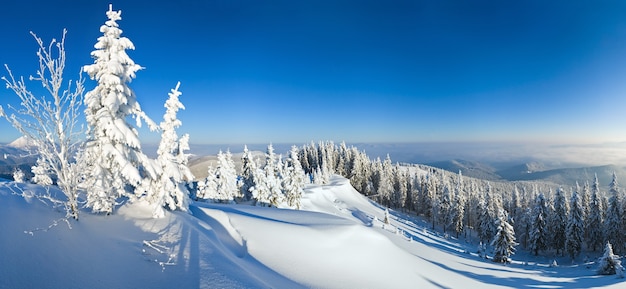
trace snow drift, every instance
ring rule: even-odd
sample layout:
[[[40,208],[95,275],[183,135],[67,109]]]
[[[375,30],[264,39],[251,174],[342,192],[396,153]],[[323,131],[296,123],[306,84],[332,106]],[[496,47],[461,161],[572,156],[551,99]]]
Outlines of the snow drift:
[[[9,182],[0,183],[0,201],[3,205],[0,215],[0,288],[225,288],[500,288],[545,287],[558,288],[621,287],[623,279],[595,275],[595,270],[581,265],[552,267],[522,259],[529,256],[513,256],[514,262],[506,266],[478,258],[473,252],[474,245],[448,238],[429,230],[422,221],[392,211],[391,224],[382,224],[385,209],[356,192],[345,178],[333,177],[329,185],[311,185],[307,187],[301,211],[247,206],[193,203],[190,214],[169,211],[163,219],[152,219],[151,209],[144,203],[124,204],[114,215],[108,216],[83,213],[80,221],[64,222],[64,213],[37,197],[47,194],[43,187]],[[60,194],[51,189],[50,194]]]

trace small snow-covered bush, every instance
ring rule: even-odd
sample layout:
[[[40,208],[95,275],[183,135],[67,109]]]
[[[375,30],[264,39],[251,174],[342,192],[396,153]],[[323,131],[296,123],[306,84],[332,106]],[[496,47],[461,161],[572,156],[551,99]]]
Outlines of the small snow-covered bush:
[[[24,183],[25,181],[25,175],[23,171],[21,169],[17,168],[13,173],[13,178],[16,183]]]
[[[605,248],[603,256],[598,260],[599,264],[597,271],[598,274],[605,275],[612,275],[619,274],[619,278],[623,277],[623,272],[624,270],[619,259],[619,256],[613,254],[612,245],[607,241]]]

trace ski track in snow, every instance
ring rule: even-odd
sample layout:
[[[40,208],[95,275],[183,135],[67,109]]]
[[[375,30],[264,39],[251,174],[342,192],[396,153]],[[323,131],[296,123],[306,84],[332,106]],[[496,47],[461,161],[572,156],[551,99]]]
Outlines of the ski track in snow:
[[[70,221],[71,228],[62,220],[63,212],[39,201],[35,196],[43,194],[43,188],[33,185],[16,185],[11,182],[0,182],[0,202],[5,206],[0,212],[0,288],[338,288],[624,288],[624,279],[595,275],[595,265],[568,265],[550,267],[551,258],[534,258],[519,249],[511,264],[503,265],[479,258],[475,251],[476,245],[430,230],[429,224],[421,219],[391,211],[391,224],[383,224],[384,208],[356,192],[345,178],[333,177],[329,185],[307,185],[301,211],[236,205],[193,203],[189,213],[169,212],[161,219],[151,219],[151,209],[142,202],[124,205],[112,216],[102,216],[83,212],[79,222]],[[16,187],[25,190],[29,198],[15,195]]]

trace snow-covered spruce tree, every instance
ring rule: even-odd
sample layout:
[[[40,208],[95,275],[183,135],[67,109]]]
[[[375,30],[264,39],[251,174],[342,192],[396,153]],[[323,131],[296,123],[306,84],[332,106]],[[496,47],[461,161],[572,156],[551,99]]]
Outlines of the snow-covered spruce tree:
[[[48,163],[43,160],[42,158],[38,158],[36,163],[33,167],[32,165],[31,171],[34,175],[32,179],[32,182],[43,186],[49,186],[53,184],[53,182],[50,176],[51,172],[51,169]]]
[[[423,181],[422,190],[422,195],[420,199],[422,202],[424,214],[430,220],[431,224],[431,228],[434,229],[436,224],[437,217],[437,206],[436,208],[437,200],[437,195],[438,181],[433,172],[428,172],[428,174],[424,177]]]
[[[282,184],[284,192],[285,201],[289,207],[299,210],[301,207],[301,199],[304,193],[305,178],[306,177],[298,158],[298,150],[296,146],[292,146],[289,158],[285,161],[283,170],[284,174],[282,180]]]
[[[30,76],[29,80],[38,81],[50,98],[38,97],[26,87],[26,83],[23,77],[16,80],[9,68],[5,65],[10,78],[2,77],[7,87],[14,92],[20,100],[21,108],[7,107],[15,113],[8,115],[0,105],[0,117],[4,117],[10,124],[26,137],[35,145],[39,159],[37,169],[43,169],[50,179],[55,179],[58,186],[68,199],[64,201],[67,216],[78,219],[78,206],[77,201],[79,190],[78,186],[79,176],[83,169],[75,159],[75,154],[79,150],[84,134],[79,125],[79,119],[84,89],[82,76],[77,81],[64,83],[63,78],[66,58],[65,49],[65,38],[66,33],[64,29],[61,41],[52,40],[50,44],[46,47],[41,39],[31,32],[39,47],[37,54],[39,61],[39,67],[35,76]],[[41,175],[42,171],[36,172],[37,182],[41,181]],[[51,183],[47,179],[45,183]]]
[[[371,183],[371,192],[370,196],[374,198],[374,196],[378,194],[378,192],[380,185],[382,169],[382,162],[381,160],[378,156],[374,161],[370,162],[370,172],[371,170],[370,178],[369,182]]]
[[[354,157],[350,180],[353,187],[362,194],[367,196],[372,193],[368,190],[368,186],[370,175],[370,161],[365,153],[361,153],[354,147],[352,147],[352,154]]]
[[[417,191],[416,187],[414,187],[416,177],[415,174],[411,173],[412,172],[407,172],[406,179],[405,178],[406,186],[406,199],[404,199],[404,209],[410,212],[416,212],[417,208],[416,206],[417,198]]]
[[[581,206],[583,209],[583,242],[588,238],[586,230],[588,220],[591,200],[590,195],[590,186],[588,181],[585,181],[585,182],[582,187],[582,189],[580,188],[578,182],[576,182],[576,187],[580,197],[581,202]]]
[[[463,181],[461,171],[459,171],[459,178],[457,183],[455,187],[454,196],[452,203],[453,204],[450,211],[451,215],[451,220],[452,224],[451,229],[455,232],[457,239],[464,228],[464,224],[463,219],[464,219],[466,202],[465,193],[463,189]]]
[[[161,134],[161,138],[158,149],[156,162],[159,168],[156,178],[145,178],[135,192],[139,197],[144,196],[154,206],[153,215],[156,219],[164,216],[164,209],[187,211],[189,203],[189,192],[186,186],[194,178],[190,170],[187,165],[188,158],[184,151],[189,150],[188,140],[189,136],[186,134],[179,138],[175,130],[183,124],[177,117],[177,113],[179,109],[184,109],[183,104],[179,101],[179,97],[182,93],[178,90],[181,82],[178,82],[175,88],[169,93],[169,97],[165,104],[166,111],[160,124]]]
[[[610,195],[608,206],[606,210],[606,217],[604,221],[604,235],[607,241],[613,244],[614,251],[618,254],[624,253],[624,233],[621,227],[622,215],[622,203],[619,189],[615,172],[614,171],[612,181],[609,187],[609,197]]]
[[[213,202],[217,201],[218,197],[217,192],[217,182],[215,170],[213,166],[209,165],[207,169],[207,177],[203,181],[199,181],[197,186],[198,186],[195,199],[198,201],[201,200],[206,201]]]
[[[272,144],[269,144],[267,148],[264,167],[256,170],[253,175],[255,182],[254,186],[250,190],[256,206],[272,206],[276,207],[283,202],[283,191],[281,179],[282,178],[281,171],[279,167],[282,163],[276,160],[276,156]]]
[[[25,174],[20,168],[16,168],[13,173],[13,178],[14,182],[19,183],[24,183],[26,182],[25,178]]]
[[[217,156],[218,160],[217,166],[215,172],[217,187],[217,201],[224,203],[233,203],[235,198],[239,196],[239,190],[237,186],[237,175],[231,153],[228,150],[225,154],[220,150]]]
[[[585,231],[587,238],[585,241],[587,248],[595,252],[601,248],[604,239],[603,220],[603,209],[604,207],[601,200],[599,189],[599,184],[598,180],[597,175],[595,175],[594,182],[591,188],[591,198],[589,206],[589,213],[587,218]]]
[[[316,184],[321,185],[328,184],[330,179],[330,170],[325,163],[322,163],[322,165],[318,167],[314,170],[312,174],[313,178],[313,183]]]
[[[439,196],[437,204],[437,210],[438,214],[439,222],[442,226],[444,235],[446,234],[448,229],[452,224],[452,198],[453,193],[451,188],[450,183],[444,180],[443,189],[440,191],[442,192]]]
[[[391,160],[389,154],[385,159],[382,164],[382,169],[380,173],[380,181],[378,191],[378,202],[387,207],[391,206],[391,196],[393,192],[393,168]]]
[[[393,191],[391,201],[393,207],[399,209],[403,209],[407,196],[407,181],[408,175],[406,171],[401,168],[397,163],[393,168],[392,173]]]
[[[95,64],[87,65],[83,68],[97,84],[94,89],[85,95],[85,112],[88,130],[85,152],[87,167],[84,187],[87,193],[87,205],[95,212],[111,213],[119,196],[129,195],[129,186],[133,189],[139,185],[145,174],[154,179],[159,173],[158,168],[142,151],[137,129],[127,121],[129,117],[133,117],[138,127],[145,121],[153,131],[158,126],[144,114],[134,93],[128,85],[135,76],[135,72],[141,69],[126,53],[126,49],[135,49],[132,43],[127,37],[121,37],[122,30],[118,26],[117,21],[121,19],[121,11],[114,11],[111,5],[106,13],[108,19],[100,29],[104,36],[99,37],[94,50],[91,54]]]
[[[254,201],[254,205],[263,207],[267,207],[271,206],[270,198],[270,194],[271,194],[267,179],[268,179],[265,173],[265,170],[259,168],[253,171],[254,185],[250,189],[251,194]]]
[[[246,144],[241,158],[242,162],[241,175],[239,181],[240,194],[244,200],[248,200],[252,199],[250,188],[254,186],[255,182],[254,177],[254,172],[257,168],[257,165],[250,151],[248,149]]]
[[[623,274],[624,270],[619,259],[619,256],[613,254],[612,246],[610,242],[606,242],[605,248],[603,256],[599,258],[598,262],[599,264],[597,271],[598,274],[605,275],[612,275],[619,274],[618,277],[623,278]]]
[[[266,162],[264,170],[266,177],[266,181],[267,187],[269,191],[269,202],[271,206],[278,207],[283,201],[284,195],[283,197],[282,176],[282,161],[279,159],[277,160],[272,144],[269,144],[267,148],[266,155]]]
[[[556,192],[554,199],[554,211],[550,219],[550,227],[552,232],[551,237],[552,243],[552,247],[555,249],[557,254],[563,255],[565,246],[566,238],[566,233],[567,219],[569,207],[563,190],[560,186]]]
[[[583,220],[584,210],[582,206],[578,191],[574,191],[571,198],[570,203],[570,207],[569,214],[567,219],[566,234],[565,250],[573,261],[580,253],[582,249],[583,237],[583,231],[584,227]]]
[[[497,197],[492,193],[492,186],[488,182],[485,191],[484,198],[479,207],[479,234],[480,240],[486,244],[491,240],[492,240],[496,232],[497,227],[495,226],[495,222],[498,216],[497,215],[501,207]]]
[[[389,210],[388,208],[385,208],[384,214],[384,218],[383,220],[384,224],[390,224],[390,218],[391,220]]]
[[[492,248],[493,246],[494,254],[493,261],[500,263],[509,263],[509,258],[515,251],[515,246],[517,246],[515,234],[513,226],[509,224],[507,220],[508,218],[507,213],[502,209],[501,209],[496,220],[497,232],[491,244]]]
[[[531,217],[531,226],[529,238],[529,248],[536,257],[539,252],[547,249],[549,241],[547,231],[547,205],[543,193],[540,193],[536,198],[534,204]]]

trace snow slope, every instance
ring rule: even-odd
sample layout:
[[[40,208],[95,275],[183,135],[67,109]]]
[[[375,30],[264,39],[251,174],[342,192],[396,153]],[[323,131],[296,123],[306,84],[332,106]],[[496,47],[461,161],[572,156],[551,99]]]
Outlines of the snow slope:
[[[63,222],[63,213],[32,195],[45,195],[45,190],[35,185],[19,185],[9,182],[0,183],[0,261],[0,288],[326,288],[622,288],[625,280],[609,276],[595,276],[594,270],[581,266],[550,267],[532,262],[528,266],[519,261],[505,266],[481,259],[472,253],[474,245],[446,238],[427,229],[428,224],[392,211],[392,225],[383,225],[384,210],[354,190],[346,179],[334,177],[329,185],[307,187],[302,211],[247,206],[197,203],[192,205],[190,214],[180,212],[168,213],[164,219],[151,219],[151,210],[141,203],[123,204],[114,215],[106,216],[82,213],[80,221]]]

